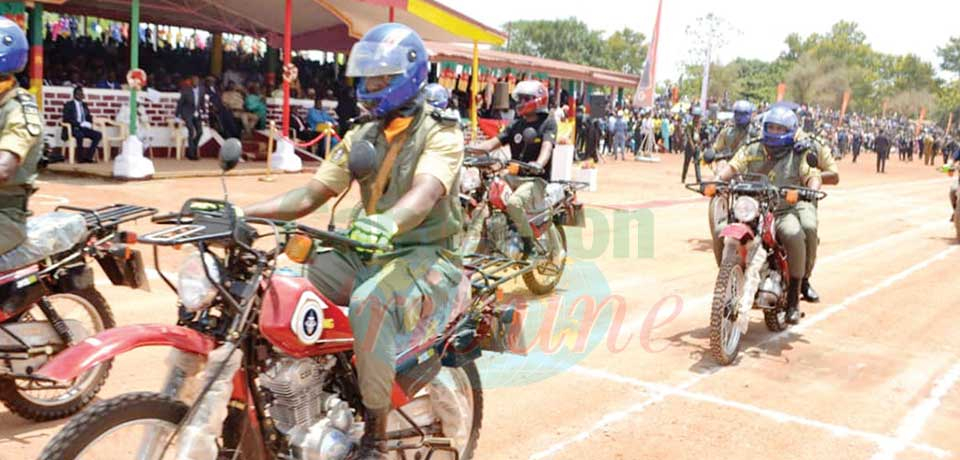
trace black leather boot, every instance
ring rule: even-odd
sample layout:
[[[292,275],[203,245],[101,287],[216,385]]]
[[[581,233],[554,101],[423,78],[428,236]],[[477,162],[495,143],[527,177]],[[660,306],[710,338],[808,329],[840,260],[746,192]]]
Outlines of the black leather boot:
[[[388,460],[386,445],[386,434],[387,420],[390,410],[374,410],[366,409],[366,413],[364,431],[359,448],[351,458],[351,460]]]
[[[798,306],[799,306],[799,298],[801,283],[801,279],[797,278],[791,278],[788,288],[787,295],[787,299],[786,322],[789,324],[795,325],[799,323],[801,316]]]
[[[820,300],[818,293],[815,291],[810,283],[808,278],[803,278],[801,286],[801,293],[803,300],[812,303],[818,303]]]

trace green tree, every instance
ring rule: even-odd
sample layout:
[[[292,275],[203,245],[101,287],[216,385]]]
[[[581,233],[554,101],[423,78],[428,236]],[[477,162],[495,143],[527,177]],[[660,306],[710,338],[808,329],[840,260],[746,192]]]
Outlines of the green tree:
[[[604,42],[603,67],[611,70],[638,75],[642,73],[647,51],[646,36],[627,27],[610,35]]]
[[[604,52],[605,44],[600,31],[591,30],[585,23],[572,17],[567,19],[549,20],[517,21],[507,23],[504,28],[509,37],[505,49],[510,52],[532,56],[558,60],[578,64],[600,67],[604,64]]]
[[[937,53],[941,60],[940,66],[943,70],[956,73],[960,76],[960,36],[956,37],[951,37],[945,46],[937,48]]]

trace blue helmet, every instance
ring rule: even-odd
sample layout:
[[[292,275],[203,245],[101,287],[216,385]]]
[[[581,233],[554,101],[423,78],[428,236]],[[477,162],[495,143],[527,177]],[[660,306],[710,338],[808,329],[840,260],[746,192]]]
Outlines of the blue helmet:
[[[439,109],[446,109],[449,101],[449,94],[446,88],[437,83],[431,83],[426,86],[423,91],[426,102],[432,106]]]
[[[735,124],[742,127],[747,125],[750,123],[754,108],[753,104],[745,100],[740,100],[733,105],[734,119]]]
[[[798,119],[796,115],[793,111],[781,106],[775,106],[765,113],[763,120],[763,138],[762,142],[765,146],[772,147],[787,147],[793,145],[798,127]],[[768,128],[772,125],[778,125],[786,128],[786,133],[771,133]]]
[[[381,117],[402,108],[418,97],[422,88],[426,84],[429,64],[427,51],[422,40],[415,31],[404,25],[396,23],[385,23],[377,26],[367,32],[352,48],[346,70],[346,76],[357,78],[357,100],[368,108],[374,117]],[[374,92],[367,91],[366,78],[379,76],[394,76],[389,84],[384,88]]]
[[[0,74],[5,75],[21,72],[26,66],[28,57],[29,45],[24,32],[16,23],[5,17],[0,17]]]

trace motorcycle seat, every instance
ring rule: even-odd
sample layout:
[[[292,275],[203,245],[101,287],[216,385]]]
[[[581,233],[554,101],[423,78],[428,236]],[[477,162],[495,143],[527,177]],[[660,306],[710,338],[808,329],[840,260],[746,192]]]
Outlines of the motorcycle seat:
[[[0,273],[9,272],[38,262],[48,257],[68,250],[80,243],[87,233],[86,223],[82,216],[74,213],[53,212],[28,219],[26,226],[27,239],[16,248],[0,256]]]

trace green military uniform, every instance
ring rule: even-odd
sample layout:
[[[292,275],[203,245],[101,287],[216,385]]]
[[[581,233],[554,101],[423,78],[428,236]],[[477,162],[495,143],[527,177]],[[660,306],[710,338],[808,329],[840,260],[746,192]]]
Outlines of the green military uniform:
[[[749,125],[741,127],[734,124],[726,127],[719,133],[714,143],[713,148],[715,152],[720,153],[728,150],[735,153],[749,138]],[[713,165],[708,165],[714,168],[715,172],[717,171],[715,162]],[[704,159],[703,166],[707,166]]]
[[[809,202],[798,202],[797,207],[799,216],[807,238],[815,244],[807,244],[807,253],[805,278],[810,278],[816,261],[819,242],[817,205]],[[818,160],[818,168],[820,172],[830,172],[839,175],[839,169],[831,150],[826,142],[814,135],[806,133],[801,130],[797,133],[797,140],[808,138],[812,139]]]
[[[349,315],[355,338],[354,346],[364,405],[371,410],[389,409],[398,355],[439,335],[460,298],[470,294],[461,289],[462,263],[457,252],[462,225],[462,217],[458,194],[459,171],[463,160],[463,135],[457,123],[450,123],[431,110],[420,109],[406,128],[407,137],[397,156],[383,194],[375,205],[376,214],[386,212],[411,189],[415,175],[427,174],[435,177],[444,185],[446,192],[418,227],[396,235],[393,239],[394,251],[363,261],[355,254],[327,251],[314,256],[309,271],[309,279],[335,302],[349,299]],[[345,190],[353,179],[346,165],[352,142],[367,140],[374,144],[381,165],[390,145],[385,135],[383,121],[374,121],[360,126],[345,135],[342,142],[331,152],[330,160],[322,164],[314,178],[339,194]],[[360,182],[362,203],[370,204],[375,176]],[[392,140],[402,139],[402,134]]]
[[[19,165],[13,177],[0,185],[0,255],[5,253],[21,244],[25,238],[25,229],[28,198],[32,191],[42,147],[41,137],[42,133],[42,122],[38,107],[33,96],[23,88],[15,87],[0,97],[0,150],[8,152],[18,157]]]
[[[681,178],[685,182],[689,164],[692,162],[694,167],[697,182],[701,182],[700,159],[700,149],[702,145],[700,131],[700,126],[690,121],[684,127],[685,138],[686,144],[684,150],[684,159]]]
[[[741,148],[728,164],[739,173],[766,174],[773,185],[779,186],[804,186],[811,177],[819,176],[819,172],[809,167],[802,155],[790,151],[778,160],[768,158],[764,146],[757,141]],[[816,244],[816,213],[813,213],[813,227],[809,228],[804,222],[810,223],[808,215],[802,221],[800,209],[781,200],[775,209],[777,238],[786,248],[791,278],[803,279],[807,269],[807,255]]]

